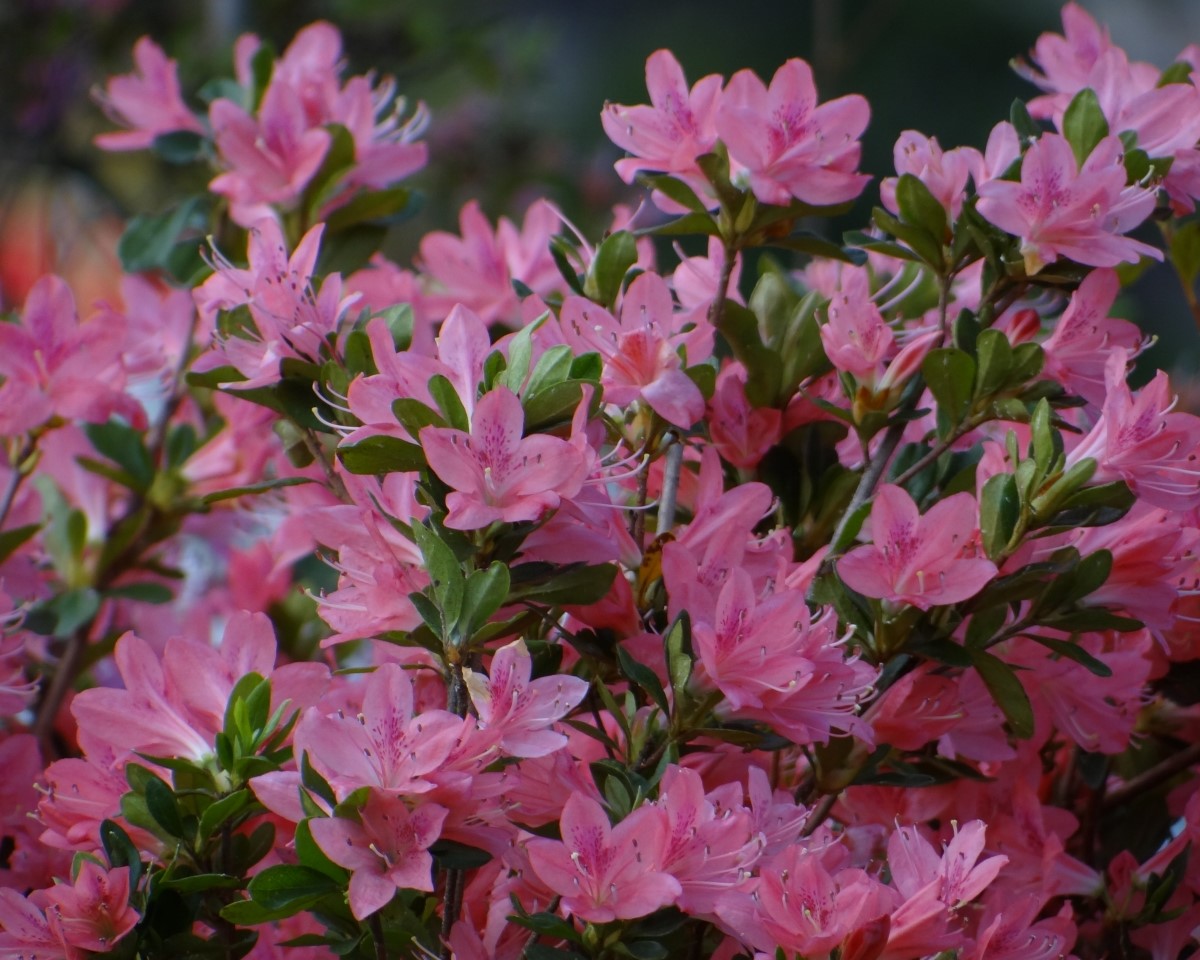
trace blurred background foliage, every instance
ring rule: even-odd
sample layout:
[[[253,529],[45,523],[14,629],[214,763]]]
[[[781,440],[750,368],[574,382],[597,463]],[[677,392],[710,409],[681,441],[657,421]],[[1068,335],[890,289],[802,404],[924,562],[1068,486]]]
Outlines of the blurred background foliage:
[[[342,29],[349,74],[371,70],[396,77],[400,92],[431,107],[430,166],[413,180],[425,197],[419,213],[394,229],[386,252],[407,264],[421,235],[432,229],[456,229],[460,205],[477,196],[489,217],[518,215],[536,196],[549,196],[593,238],[607,226],[614,203],[639,203],[641,191],[625,186],[611,170],[618,153],[603,135],[598,116],[603,102],[645,103],[644,60],[664,45],[675,51],[691,82],[712,71],[726,75],[748,66],[767,79],[786,58],[799,55],[812,63],[822,100],[853,91],[867,96],[874,114],[864,142],[863,169],[879,178],[892,172],[891,146],[903,128],[937,136],[943,147],[984,144],[992,124],[1007,116],[1012,100],[1034,92],[1010,70],[1009,59],[1026,53],[1041,32],[1061,29],[1058,0],[786,0],[607,0],[602,4],[581,0],[281,0],[0,0],[0,303],[17,306],[32,279],[49,268],[68,275],[82,303],[111,296],[117,269],[112,250],[124,216],[159,211],[184,189],[202,189],[208,171],[167,166],[149,154],[104,154],[91,145],[93,135],[112,127],[88,93],[112,74],[130,71],[132,43],[147,33],[178,59],[185,96],[213,76],[230,75],[232,41],[242,32],[255,32],[281,51],[302,25],[325,18]],[[1185,43],[1200,40],[1200,5],[1193,0],[1085,0],[1084,4],[1134,57],[1166,66]],[[1154,268],[1117,307],[1161,340],[1143,362],[1192,376],[1200,367],[1200,339],[1169,269]],[[831,230],[863,223],[879,194],[870,186],[856,209]]]

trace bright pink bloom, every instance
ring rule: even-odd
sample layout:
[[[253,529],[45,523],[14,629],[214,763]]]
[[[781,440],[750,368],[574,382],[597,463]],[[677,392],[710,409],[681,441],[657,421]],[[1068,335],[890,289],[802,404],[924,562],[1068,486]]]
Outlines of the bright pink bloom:
[[[968,179],[973,170],[983,161],[976,149],[964,147],[943,151],[935,137],[927,137],[917,131],[909,130],[903,132],[895,144],[893,152],[895,167],[898,175],[909,174],[916,176],[942,205],[951,219],[955,221],[961,211]],[[895,215],[899,213],[895,198],[896,178],[886,178],[879,183],[882,204]]]
[[[1197,448],[1200,444],[1200,418],[1186,413],[1172,412],[1175,405],[1166,373],[1160,370],[1152,381],[1134,395],[1125,380],[1128,355],[1124,349],[1116,348],[1108,356],[1106,368],[1106,395],[1101,417],[1092,429],[1068,455],[1068,466],[1090,457],[1099,464],[1092,481],[1100,483],[1122,478],[1143,501],[1165,509],[1177,511],[1200,506],[1200,469],[1197,465]]]
[[[748,375],[744,366],[736,361],[727,361],[717,378],[715,392],[709,403],[708,422],[713,444],[724,460],[738,468],[752,469],[779,440],[781,434],[782,412],[774,407],[753,407],[747,399],[745,391]]]
[[[871,298],[866,269],[843,269],[841,273],[840,288],[831,298],[826,310],[827,322],[820,326],[819,332],[826,354],[837,369],[863,381],[875,380],[882,371],[884,362],[895,346],[895,336]]]
[[[463,726],[463,720],[444,710],[427,710],[414,717],[412,684],[402,667],[392,662],[379,666],[366,682],[359,716],[322,716],[312,707],[297,725],[293,744],[297,757],[306,750],[314,767],[325,776],[340,801],[360,787],[367,786],[392,794],[417,794],[427,792],[435,786],[425,776],[441,767],[455,745]]]
[[[131,73],[110,78],[104,92],[96,92],[96,97],[112,121],[130,129],[126,131],[98,135],[94,142],[103,149],[117,151],[141,150],[150,147],[158,135],[178,131],[188,131],[203,134],[204,128],[183,102],[177,72],[177,62],[166,57],[162,49],[148,37],[142,37],[134,45],[133,54],[136,70]]]
[[[674,902],[683,890],[678,880],[663,870],[663,858],[668,842],[667,820],[662,810],[650,805],[639,807],[613,828],[600,804],[576,792],[566,801],[561,818],[562,842],[538,838],[528,841],[527,849],[533,872],[560,897],[563,911],[594,923],[642,917]]]
[[[859,196],[870,177],[856,172],[862,148],[859,139],[869,121],[869,108],[863,96],[850,95],[819,105],[810,66],[803,60],[791,59],[776,71],[769,88],[750,70],[741,70],[732,77],[722,96],[717,116],[717,131],[728,148],[734,181],[746,184],[763,203],[786,205],[794,198],[815,205],[839,204]]]
[[[1139,352],[1144,337],[1136,325],[1126,320],[1107,316],[1120,288],[1115,271],[1100,269],[1091,272],[1073,294],[1066,309],[1055,324],[1052,334],[1042,344],[1046,356],[1044,372],[1093,404],[1100,406],[1106,397],[1105,366],[1114,348],[1124,349],[1132,356]]]
[[[126,374],[121,362],[127,331],[123,318],[107,316],[80,323],[73,296],[63,279],[48,274],[40,279],[29,292],[18,322],[0,324],[0,434],[19,434],[43,424],[53,416],[101,423],[116,412],[136,423],[145,422],[141,407],[122,391]]]
[[[600,115],[605,132],[614,143],[633,156],[616,161],[616,171],[626,183],[631,183],[638,172],[644,170],[673,174],[686,182],[702,197],[712,192],[696,164],[698,157],[711,151],[716,139],[716,113],[721,93],[722,78],[715,74],[704,77],[689,89],[681,66],[670,51],[658,50],[646,60],[646,83],[652,105],[629,106],[607,103]],[[677,205],[657,195],[655,201],[673,211]]]
[[[1141,224],[1155,208],[1154,191],[1138,186],[1125,187],[1124,148],[1117,136],[1104,137],[1080,168],[1067,140],[1056,134],[1045,134],[1027,150],[1022,165],[1020,183],[993,179],[979,186],[978,212],[1001,229],[1020,238],[1027,273],[1032,276],[1061,256],[1089,266],[1112,267],[1123,262],[1135,262],[1143,255],[1162,260],[1161,250],[1123,235]]]
[[[0,956],[8,960],[62,960],[68,956],[68,947],[63,941],[60,928],[52,927],[41,904],[45,904],[44,891],[35,891],[30,898],[24,897],[13,888],[0,886]],[[82,951],[72,950],[70,960],[75,960]]]
[[[426,301],[439,316],[444,316],[459,303],[478,315],[485,325],[520,322],[520,300],[513,286],[515,280],[541,296],[563,291],[564,282],[549,251],[549,240],[559,230],[562,220],[556,208],[545,200],[535,201],[527,210],[520,230],[510,219],[500,217],[494,231],[475,200],[471,200],[460,211],[460,236],[440,231],[427,233],[420,242],[419,268],[432,282]]]
[[[455,491],[448,496],[446,527],[464,530],[477,529],[498,521],[513,523],[539,519],[546,511],[557,508],[561,500],[578,494],[589,464],[574,444],[545,434],[523,437],[524,411],[518,398],[506,387],[500,386],[481,397],[473,413],[470,434],[448,428],[424,427],[419,436],[431,469]]]
[[[499,738],[500,747],[511,756],[540,757],[557,750],[567,743],[567,737],[551,729],[552,724],[574,709],[587,693],[589,683],[584,679],[567,675],[546,676],[530,681],[532,663],[523,639],[518,639],[494,653],[487,676],[464,668],[465,681],[483,728],[493,730]]]
[[[387,793],[373,791],[360,812],[361,823],[337,817],[315,818],[308,821],[315,841],[332,861],[352,871],[349,887],[349,902],[354,918],[361,920],[385,906],[397,891],[403,889],[433,892],[432,857],[427,849],[439,838],[448,810],[434,803],[421,804],[411,811],[403,798]]]
[[[48,904],[47,917],[67,948],[68,955],[77,955],[77,950],[108,953],[115,944],[135,927],[140,917],[130,904],[130,872],[128,866],[107,870],[93,861],[84,859],[80,862],[78,874],[73,885],[58,884],[42,892]]]
[[[936,503],[924,517],[905,489],[886,483],[877,491],[871,517],[872,544],[857,547],[837,562],[838,574],[849,587],[867,596],[911,604],[925,610],[935,606],[957,603],[977,594],[998,572],[991,560],[974,555],[978,529],[977,505],[969,493],[956,494]]]
[[[684,373],[680,350],[685,352],[688,365],[699,363],[711,355],[713,330],[707,319],[697,320],[691,329],[685,329],[684,318],[676,314],[667,282],[655,273],[643,273],[632,282],[622,301],[618,321],[599,305],[574,295],[564,301],[560,322],[565,342],[579,352],[597,351],[605,361],[602,383],[606,402],[625,406],[639,397],[668,422],[686,429],[704,416],[704,398],[697,385]]]
[[[202,318],[208,322],[219,312],[247,305],[255,330],[218,338],[212,349],[193,368],[201,371],[225,364],[235,367],[247,380],[241,382],[242,390],[278,382],[280,361],[286,357],[319,362],[324,359],[326,338],[334,334],[342,317],[358,299],[357,294],[342,298],[342,280],[336,272],[325,277],[317,293],[312,284],[324,224],[318,224],[306,233],[290,256],[279,224],[274,218],[259,219],[249,232],[248,268],[237,268],[219,255],[214,265],[217,271],[193,292]]]

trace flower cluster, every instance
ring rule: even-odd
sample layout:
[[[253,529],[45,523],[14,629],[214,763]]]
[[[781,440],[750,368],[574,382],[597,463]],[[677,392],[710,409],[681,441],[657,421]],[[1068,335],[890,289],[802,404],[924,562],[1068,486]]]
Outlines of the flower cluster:
[[[64,279],[43,277],[0,334],[0,958],[164,957],[731,958],[1033,960],[1192,956],[1200,929],[1200,750],[1192,669],[1200,654],[1200,419],[1180,409],[1162,372],[1135,389],[1128,374],[1144,340],[1135,324],[1111,315],[1126,264],[1168,257],[1188,285],[1200,269],[1193,223],[1200,113],[1194,47],[1166,72],[1134,62],[1074,3],[1021,70],[1044,91],[976,147],[945,148],[916,130],[901,133],[868,228],[837,243],[795,229],[867,190],[858,166],[868,104],[856,95],[819,104],[810,67],[790,59],[767,84],[748,71],[692,84],[667,50],[647,61],[648,105],[603,107],[622,179],[639,177],[666,218],[644,228],[622,207],[602,241],[588,242],[545,200],[494,226],[469,202],[458,228],[417,237],[408,266],[343,240],[384,234],[412,193],[398,182],[424,165],[423,112],[408,120],[389,80],[343,76],[341,40],[330,24],[308,26],[277,59],[253,36],[237,42],[234,74],[202,116],[188,108],[172,61],[147,38],[99,99],[122,129],[98,144],[214,165],[206,191],[128,227],[120,302],[79,305]],[[767,247],[804,254],[803,262],[764,261],[753,284],[741,269],[748,253]],[[705,239],[668,265],[650,238],[689,233]]]

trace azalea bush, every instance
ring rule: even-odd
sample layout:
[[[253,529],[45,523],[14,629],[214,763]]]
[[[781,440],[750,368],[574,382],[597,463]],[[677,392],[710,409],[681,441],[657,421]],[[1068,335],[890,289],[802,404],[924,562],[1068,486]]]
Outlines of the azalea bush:
[[[638,206],[618,208],[604,237],[586,237],[548,200],[496,222],[470,202],[457,231],[426,234],[410,268],[375,253],[418,200],[406,180],[428,162],[426,111],[373,73],[348,76],[337,29],[317,22],[278,54],[252,35],[236,42],[232,76],[184,92],[173,61],[149,38],[96,98],[116,126],[97,145],[213,172],[205,190],[126,225],[120,302],[80,303],[62,278],[45,276],[0,328],[0,709],[0,957],[665,958],[1038,960],[1191,955],[1200,926],[1198,670],[1200,419],[1179,409],[1163,372],[1135,390],[1128,376],[1147,338],[1112,305],[1148,262],[1169,259],[1191,303],[1200,266],[1200,46],[1165,68],[1133,61],[1074,3],[1019,68],[1041,92],[995,126],[983,150],[901,132],[893,170],[876,182],[858,166],[870,106],[858,95],[820,102],[808,64],[790,59],[767,81],[748,71],[692,83],[665,49],[646,61],[648,105],[605,104],[600,117]],[[866,227],[835,237],[829,222],[878,189]]]

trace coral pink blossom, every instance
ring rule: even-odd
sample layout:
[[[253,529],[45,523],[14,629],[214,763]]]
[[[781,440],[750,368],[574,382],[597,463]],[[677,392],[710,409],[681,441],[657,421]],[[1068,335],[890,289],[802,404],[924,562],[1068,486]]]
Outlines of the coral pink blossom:
[[[562,910],[587,921],[598,923],[642,917],[674,902],[683,890],[678,880],[662,870],[662,859],[668,843],[668,824],[663,811],[653,806],[641,806],[613,828],[599,803],[580,794],[572,794],[563,808],[561,820],[562,842],[537,838],[527,842],[531,867],[541,881],[562,897]]]
[[[939,502],[923,517],[905,489],[886,483],[877,492],[871,518],[872,544],[855,548],[837,562],[838,573],[848,586],[867,596],[911,604],[922,609],[959,602],[977,594],[997,573],[997,567],[988,559],[972,555],[978,529],[977,505],[969,493],[955,494]]]
[[[113,945],[133,929],[141,918],[129,903],[130,887],[130,872],[128,866],[108,870],[93,861],[85,859],[80,861],[78,874],[73,885],[58,884],[44,891],[43,895],[49,905],[47,913],[52,928],[58,932],[70,955],[78,955],[72,948],[107,953],[113,949]]]
[[[360,812],[361,823],[337,817],[316,818],[309,821],[312,837],[331,860],[352,872],[349,885],[349,903],[355,918],[361,920],[385,906],[399,889],[433,891],[432,857],[427,849],[439,838],[448,810],[436,804],[426,803],[411,811],[402,797],[373,791]]]
[[[839,204],[859,196],[870,177],[856,172],[862,148],[859,139],[869,121],[869,107],[863,96],[849,95],[819,105],[810,66],[801,59],[790,59],[776,71],[769,88],[752,71],[742,70],[733,76],[723,94],[717,117],[717,130],[728,149],[735,182],[744,182],[762,203],[787,204],[794,198],[815,205]]]
[[[178,78],[176,62],[166,57],[162,49],[148,37],[141,37],[133,48],[135,72],[111,78],[104,91],[95,95],[110,118],[128,130],[97,135],[95,144],[103,149],[117,151],[143,150],[151,146],[158,135],[177,131],[204,132],[203,127],[183,102]]]
[[[689,89],[682,68],[670,51],[658,50],[647,59],[645,73],[651,105],[628,106],[608,103],[600,115],[605,132],[615,144],[632,155],[616,162],[616,171],[628,184],[642,170],[674,174],[687,182],[701,195],[707,192],[707,185],[696,163],[698,157],[711,151],[716,139],[715,119],[721,91],[722,77],[708,74]],[[655,200],[673,210],[677,206],[662,196]]]
[[[1030,276],[1062,257],[1090,266],[1111,267],[1123,262],[1135,262],[1143,255],[1162,260],[1161,250],[1123,235],[1142,223],[1155,208],[1154,191],[1138,186],[1125,187],[1124,146],[1116,136],[1106,137],[1098,143],[1082,166],[1078,168],[1070,143],[1058,134],[1044,134],[1024,155],[1020,182],[993,179],[979,186],[978,213],[1003,230],[1019,238],[1027,272]]]
[[[551,729],[551,725],[571,711],[587,694],[588,684],[584,679],[566,675],[549,676],[530,680],[532,662],[522,638],[497,650],[493,656],[487,676],[469,669],[464,669],[465,681],[482,726],[495,732],[504,751],[512,756],[538,757],[552,752],[567,744],[566,736]]]
[[[535,520],[578,492],[587,473],[588,462],[575,445],[555,437],[544,435],[522,436],[525,415],[519,399],[503,385],[482,396],[474,410],[470,434],[449,428],[425,427],[419,434],[431,469],[455,491],[446,498],[450,510],[445,523],[448,528],[464,530],[477,529],[499,520],[510,523]]]

